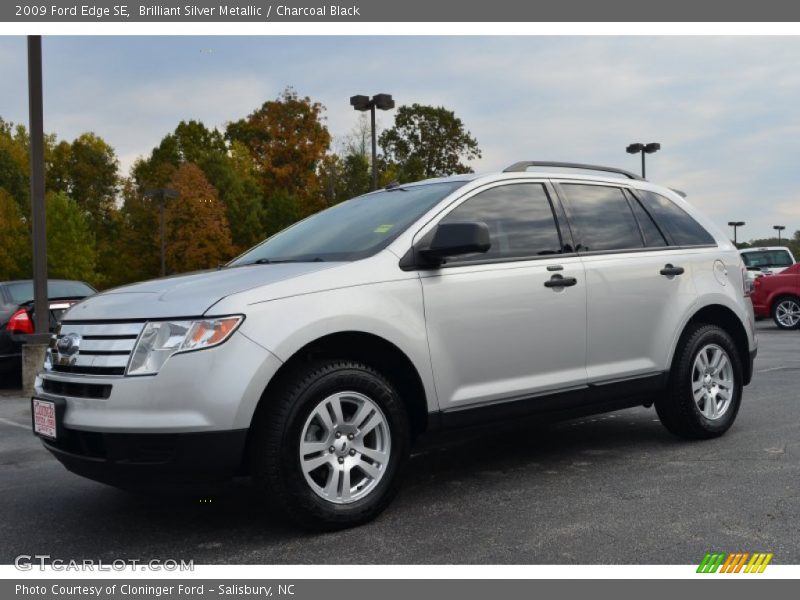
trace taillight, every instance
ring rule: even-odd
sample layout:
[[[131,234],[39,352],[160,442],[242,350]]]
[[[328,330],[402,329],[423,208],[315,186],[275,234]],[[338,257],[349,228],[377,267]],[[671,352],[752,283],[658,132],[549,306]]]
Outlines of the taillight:
[[[6,326],[6,330],[13,333],[24,334],[34,334],[34,328],[33,323],[30,318],[27,311],[23,308],[19,308],[10,318]]]
[[[743,264],[740,268],[742,280],[743,290],[743,296],[748,298],[751,294],[754,286],[757,281],[757,278],[755,281],[751,280],[748,276],[748,272],[745,266]]]

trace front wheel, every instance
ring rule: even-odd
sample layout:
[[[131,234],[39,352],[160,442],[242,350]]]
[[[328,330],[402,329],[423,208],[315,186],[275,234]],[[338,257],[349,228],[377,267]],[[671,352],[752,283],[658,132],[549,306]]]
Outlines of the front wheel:
[[[680,437],[691,439],[705,439],[720,436],[731,427],[739,410],[743,385],[742,364],[734,342],[728,333],[714,325],[699,325],[682,336],[671,371],[667,390],[655,403],[657,413],[663,425],[671,432]]]
[[[369,366],[355,361],[321,361],[306,365],[285,379],[274,397],[264,399],[269,403],[256,417],[251,435],[251,460],[255,482],[260,491],[274,500],[282,511],[301,525],[313,529],[331,530],[358,525],[375,517],[388,505],[398,488],[402,468],[408,457],[410,441],[408,419],[402,400],[390,382]]]
[[[800,299],[792,296],[784,296],[779,298],[774,302],[772,310],[772,316],[775,323],[780,329],[797,329],[800,325]]]

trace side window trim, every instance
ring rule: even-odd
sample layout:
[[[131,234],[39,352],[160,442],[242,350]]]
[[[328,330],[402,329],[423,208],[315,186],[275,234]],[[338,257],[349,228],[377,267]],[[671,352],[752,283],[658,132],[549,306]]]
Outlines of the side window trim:
[[[605,182],[565,180],[550,180],[556,190],[563,207],[566,219],[569,224],[570,232],[573,243],[574,252],[580,255],[618,254],[629,252],[638,252],[652,249],[646,247],[646,241],[640,225],[626,195],[627,186]],[[566,198],[566,193],[562,187],[562,183],[577,185],[589,185],[619,189],[626,201],[628,208],[636,224],[642,246],[635,248],[628,248],[624,249],[587,251],[583,250],[577,248],[577,239],[574,235],[574,230],[572,227],[572,216],[569,211],[568,204],[561,200]]]

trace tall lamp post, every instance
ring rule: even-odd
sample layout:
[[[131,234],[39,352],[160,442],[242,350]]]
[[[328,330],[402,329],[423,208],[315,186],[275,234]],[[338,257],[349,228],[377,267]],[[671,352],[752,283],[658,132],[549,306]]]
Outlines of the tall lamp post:
[[[395,102],[390,94],[376,94],[372,98],[362,95],[355,95],[350,98],[350,104],[355,110],[364,112],[369,110],[371,114],[372,166],[372,189],[377,190],[377,154],[376,131],[376,118],[375,114],[376,108],[382,110],[389,110],[395,107]]]
[[[165,188],[159,188],[155,189],[149,189],[145,191],[145,197],[155,198],[159,199],[160,254],[161,264],[161,276],[166,276],[165,259],[165,221],[164,212],[165,202],[167,198],[177,198],[179,193],[174,190]]]
[[[785,226],[780,225],[776,225],[772,228],[778,232],[778,243],[780,246],[781,242],[781,233],[784,229],[785,231]]]
[[[737,228],[740,227],[744,226],[746,223],[743,221],[731,221],[727,224],[733,228],[734,238],[734,243],[738,248]]]
[[[643,179],[646,175],[645,164],[645,154],[651,154],[656,152],[661,149],[660,143],[632,143],[626,147],[626,153],[633,154],[641,153],[641,169]]]

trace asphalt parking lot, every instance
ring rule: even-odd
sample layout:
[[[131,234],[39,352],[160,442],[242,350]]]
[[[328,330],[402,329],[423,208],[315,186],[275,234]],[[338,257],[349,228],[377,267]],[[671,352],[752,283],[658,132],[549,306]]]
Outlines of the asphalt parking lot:
[[[135,496],[70,475],[29,432],[29,404],[12,389],[0,390],[0,563],[11,563],[18,554],[47,554],[59,559],[192,559],[198,564],[244,563],[341,564],[402,563],[466,563],[697,564],[707,550],[773,552],[775,564],[800,564],[800,332],[778,331],[770,321],[758,324],[760,347],[753,384],[748,388],[735,426],[719,440],[690,443],[673,438],[658,423],[654,410],[639,408],[538,429],[485,432],[430,449],[413,457],[400,496],[378,520],[355,530],[319,535],[299,531],[272,515],[255,497],[246,481],[236,482],[209,496]]]

